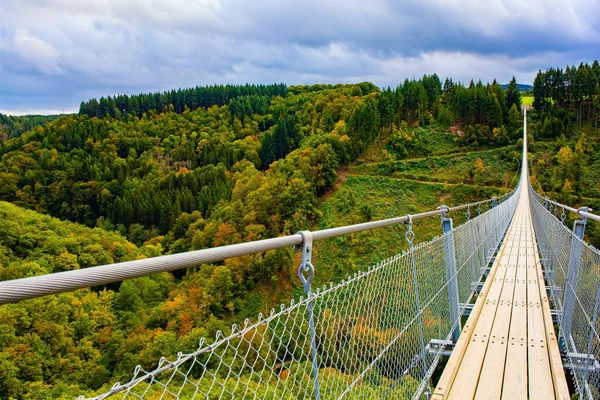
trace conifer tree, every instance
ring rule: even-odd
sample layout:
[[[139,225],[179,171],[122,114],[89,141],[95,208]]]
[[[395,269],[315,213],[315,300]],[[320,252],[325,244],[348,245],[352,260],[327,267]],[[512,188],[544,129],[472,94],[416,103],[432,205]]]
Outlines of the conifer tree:
[[[513,76],[506,90],[506,103],[509,110],[511,109],[512,105],[516,105],[518,110],[520,110],[521,104],[521,95],[519,89],[517,85],[516,78]]]

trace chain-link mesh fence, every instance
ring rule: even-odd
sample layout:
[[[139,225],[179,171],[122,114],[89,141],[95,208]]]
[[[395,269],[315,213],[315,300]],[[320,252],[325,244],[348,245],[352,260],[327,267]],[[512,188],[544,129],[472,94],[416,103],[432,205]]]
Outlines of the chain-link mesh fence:
[[[598,309],[600,301],[600,252],[576,236],[574,232],[565,225],[566,216],[564,211],[534,194],[531,203],[531,207],[535,231],[541,253],[542,262],[554,307],[561,313],[559,333],[562,349],[566,354],[576,391],[586,398],[599,399],[600,395],[600,324],[598,320]]]
[[[246,321],[243,326],[233,326],[229,336],[219,334],[211,343],[202,341],[198,350],[190,354],[179,354],[176,360],[161,359],[157,368],[151,372],[136,367],[133,378],[125,384],[115,384],[109,392],[98,395],[100,399],[115,395],[125,398],[167,399],[172,398],[286,398],[290,399],[303,398],[418,398],[429,389],[429,380],[442,354],[429,344],[433,340],[449,340],[460,319],[451,315],[451,304],[458,306],[455,302],[466,304],[474,302],[476,283],[484,273],[510,222],[516,206],[517,194],[502,203],[443,235],[383,261],[338,283],[323,287],[266,315],[260,315],[255,322]],[[455,254],[453,273],[448,273],[451,254]]]

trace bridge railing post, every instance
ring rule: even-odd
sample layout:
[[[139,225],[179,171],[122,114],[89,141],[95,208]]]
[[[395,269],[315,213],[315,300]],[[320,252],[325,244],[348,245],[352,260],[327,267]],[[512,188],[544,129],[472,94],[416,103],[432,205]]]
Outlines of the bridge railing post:
[[[461,330],[459,300],[458,282],[456,262],[455,245],[452,219],[447,217],[447,213],[441,215],[442,229],[444,236],[444,253],[446,265],[446,277],[448,284],[448,298],[450,314],[450,326],[454,326],[452,333],[452,339],[453,343],[457,343]],[[440,209],[449,208],[445,206],[441,206]]]
[[[561,350],[568,351],[568,346],[571,336],[571,329],[576,298],[576,291],[578,282],[581,257],[583,248],[582,241],[584,236],[587,219],[588,218],[584,217],[580,220],[576,220],[574,223],[567,275],[563,305],[563,309],[560,330]],[[587,212],[587,207],[584,207],[579,210]]]
[[[478,283],[482,270],[486,265],[485,261],[487,256],[487,252],[486,248],[488,244],[486,238],[483,243],[478,247],[477,252],[477,259],[476,263],[473,263],[473,268],[472,277],[473,285],[476,285]],[[478,224],[476,226],[477,233],[476,237],[487,238],[486,225],[480,226],[482,225]]]

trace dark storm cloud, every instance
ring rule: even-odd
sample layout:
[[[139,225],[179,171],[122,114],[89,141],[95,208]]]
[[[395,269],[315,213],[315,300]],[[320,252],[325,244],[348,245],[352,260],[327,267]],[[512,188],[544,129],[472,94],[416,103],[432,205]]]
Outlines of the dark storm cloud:
[[[515,74],[520,82],[532,82],[536,69],[594,60],[600,49],[599,17],[600,5],[595,1],[458,1],[434,0],[394,2],[381,0],[357,1],[346,0],[289,2],[264,0],[253,1],[119,0],[31,0],[27,2],[2,2],[0,8],[0,112],[14,112],[76,110],[81,100],[116,93],[134,93],[213,83],[277,82],[296,83],[371,81],[379,85],[395,85],[405,79],[433,72],[460,80],[481,79],[506,81]]]

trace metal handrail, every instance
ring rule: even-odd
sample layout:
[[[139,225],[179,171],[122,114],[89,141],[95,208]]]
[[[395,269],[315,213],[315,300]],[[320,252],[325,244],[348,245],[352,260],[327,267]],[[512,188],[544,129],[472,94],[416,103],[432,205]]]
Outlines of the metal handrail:
[[[577,209],[560,203],[552,200],[547,197],[542,196],[532,190],[533,194],[540,199],[557,207],[573,213],[577,214],[581,217],[591,219],[596,221],[600,221],[600,216],[589,212],[589,211],[593,211],[591,208],[581,207]]]
[[[0,282],[0,305],[67,291],[108,284],[155,273],[171,271],[199,265],[206,263],[218,262],[227,259],[286,247],[303,245],[303,235],[297,233],[292,235],[187,252],[150,258],[104,265],[31,277],[17,279]],[[436,210],[410,215],[311,232],[313,240],[321,240],[377,228],[400,224],[413,220],[436,216],[473,207],[496,202],[500,199],[506,199],[514,193],[516,188],[502,196],[453,207],[441,207]]]

